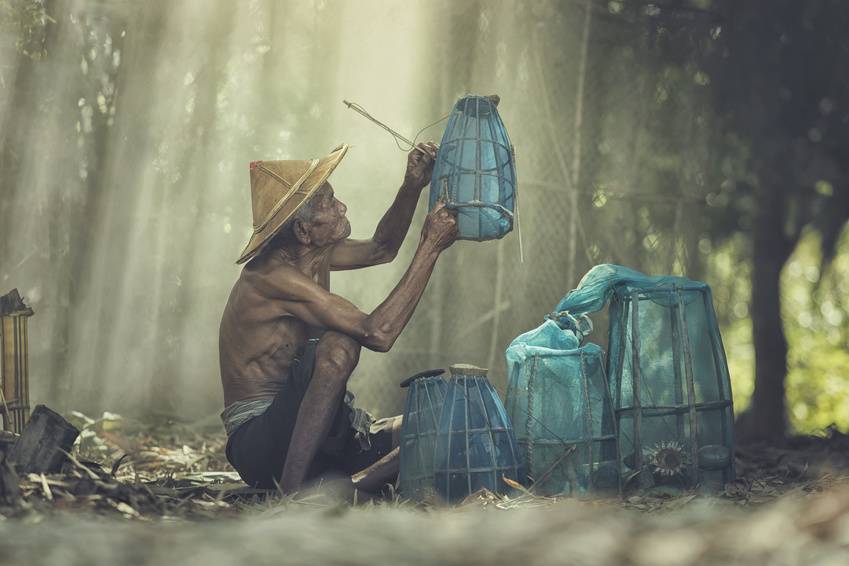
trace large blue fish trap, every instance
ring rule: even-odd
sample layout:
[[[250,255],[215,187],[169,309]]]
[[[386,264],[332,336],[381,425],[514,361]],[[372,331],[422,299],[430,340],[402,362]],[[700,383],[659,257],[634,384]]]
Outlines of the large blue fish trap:
[[[459,100],[454,107],[443,135],[432,175],[429,198],[429,204],[431,211],[441,197],[448,207],[457,210],[460,239],[481,241],[501,238],[512,230],[516,205],[516,177],[513,148],[497,109],[498,98],[470,95]]]
[[[709,287],[704,283],[674,276],[650,277],[622,266],[600,265],[588,272],[579,285],[557,307],[557,311],[573,315],[600,311],[609,301],[610,311],[608,374],[617,427],[620,470],[622,478],[635,486],[670,485],[686,488],[718,489],[735,478],[733,409],[729,373]]]
[[[450,367],[451,378],[446,391],[439,423],[434,456],[434,486],[437,493],[447,502],[456,502],[482,489],[486,489],[494,493],[508,493],[513,490],[503,478],[516,481],[520,478],[521,459],[512,427],[503,405],[495,390],[486,377],[487,370],[465,364],[458,364]]]
[[[434,453],[438,426],[448,382],[441,377],[444,369],[436,369],[419,373],[401,383],[401,388],[407,388],[407,396],[400,434],[400,451],[399,492],[406,498],[417,501],[424,501],[434,498]]]

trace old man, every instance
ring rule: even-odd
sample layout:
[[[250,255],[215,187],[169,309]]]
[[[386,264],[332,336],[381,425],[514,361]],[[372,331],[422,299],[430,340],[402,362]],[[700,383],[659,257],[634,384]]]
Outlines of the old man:
[[[458,236],[455,214],[439,204],[425,219],[418,247],[406,272],[384,301],[370,313],[363,312],[350,301],[329,291],[329,271],[364,268],[393,261],[407,233],[421,192],[430,179],[437,148],[434,143],[422,143],[409,154],[403,183],[370,240],[352,240],[345,207],[327,180],[349,149],[344,144],[325,157],[308,161],[267,161],[250,163],[254,231],[237,264],[247,262],[231,292],[222,317],[219,343],[220,365],[225,407],[222,416],[228,435],[227,458],[248,484],[266,488],[278,487],[287,493],[296,492],[309,480],[329,472],[351,474],[364,490],[389,477],[398,441],[399,417],[372,422],[367,412],[354,408],[346,386],[358,362],[361,348],[387,353],[411,318],[440,255]]]

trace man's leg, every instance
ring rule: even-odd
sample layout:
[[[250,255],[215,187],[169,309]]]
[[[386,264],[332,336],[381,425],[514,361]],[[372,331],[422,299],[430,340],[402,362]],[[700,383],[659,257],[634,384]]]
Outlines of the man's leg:
[[[368,492],[378,492],[389,483],[394,483],[397,478],[399,470],[399,455],[400,431],[402,420],[401,415],[393,417],[379,419],[370,426],[370,447],[367,451],[356,450],[357,443],[353,443],[349,450],[348,460],[347,464],[352,472],[352,480],[356,489]],[[353,449],[357,452],[352,455]]]
[[[349,379],[359,360],[360,346],[355,340],[339,332],[327,331],[317,344],[313,373],[299,409],[283,469],[280,485],[284,493],[293,493],[301,488],[311,464],[330,431],[343,399]]]

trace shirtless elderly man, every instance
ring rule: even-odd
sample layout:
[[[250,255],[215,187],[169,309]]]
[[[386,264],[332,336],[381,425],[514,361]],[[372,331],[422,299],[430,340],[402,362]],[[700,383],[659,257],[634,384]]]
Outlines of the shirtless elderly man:
[[[429,280],[438,256],[457,239],[456,214],[438,205],[426,218],[417,250],[405,274],[384,301],[369,315],[329,289],[329,271],[363,268],[393,261],[407,233],[421,192],[429,181],[438,147],[432,143],[419,144],[409,155],[404,180],[393,202],[369,240],[351,240],[345,205],[337,199],[327,179],[349,149],[343,144],[326,157],[309,161],[265,161],[250,164],[254,233],[237,263],[247,262],[231,292],[221,321],[219,351],[225,409],[221,415],[228,433],[227,458],[248,484],[271,489],[277,484],[286,493],[296,492],[306,481],[329,471],[353,474],[370,467],[379,472],[354,476],[364,490],[384,479],[397,450],[400,417],[374,422],[361,410],[353,408],[346,384],[358,362],[361,347],[387,353],[410,319]]]

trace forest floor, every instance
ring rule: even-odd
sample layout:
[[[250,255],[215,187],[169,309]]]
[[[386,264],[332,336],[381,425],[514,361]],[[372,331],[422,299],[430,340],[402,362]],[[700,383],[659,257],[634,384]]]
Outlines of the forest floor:
[[[416,505],[398,499],[349,501],[328,489],[316,489],[293,498],[250,489],[241,484],[223,456],[224,437],[218,424],[139,423],[107,413],[95,420],[75,412],[68,417],[83,431],[73,458],[62,474],[23,476],[17,501],[0,503],[0,564],[202,564],[206,566],[234,563],[315,564],[634,564],[849,564],[849,437],[831,429],[819,437],[794,437],[784,449],[757,447],[737,449],[738,479],[719,494],[676,493],[662,490],[616,499],[579,500],[543,498],[521,493],[510,499],[482,493],[454,508]]]

